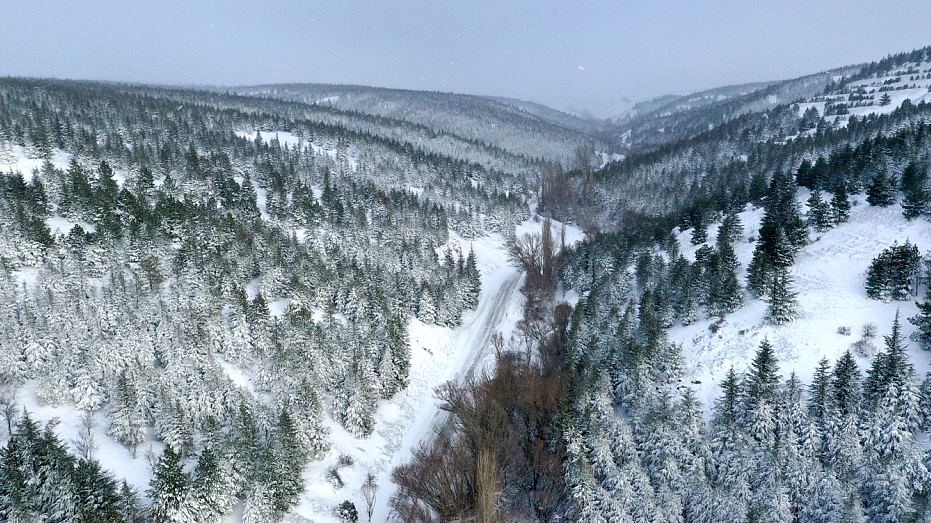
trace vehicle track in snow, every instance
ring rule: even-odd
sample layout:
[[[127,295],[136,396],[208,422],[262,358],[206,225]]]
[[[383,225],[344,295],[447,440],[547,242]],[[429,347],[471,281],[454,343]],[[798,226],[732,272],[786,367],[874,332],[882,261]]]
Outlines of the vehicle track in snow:
[[[461,384],[481,370],[489,353],[492,337],[508,319],[508,314],[513,308],[514,301],[520,298],[520,284],[524,274],[515,268],[509,268],[506,276],[494,278],[497,287],[492,294],[483,297],[474,315],[467,325],[463,326],[455,341],[455,346],[451,353],[454,358],[457,369],[450,371],[448,381]],[[398,446],[392,453],[388,467],[381,472],[380,483],[382,487],[372,521],[391,521],[389,498],[394,492],[394,486],[389,479],[392,467],[408,462],[412,453],[422,444],[431,441],[438,432],[447,428],[450,420],[448,413],[442,410],[433,390],[429,392],[435,396],[425,403],[422,409],[405,429]]]

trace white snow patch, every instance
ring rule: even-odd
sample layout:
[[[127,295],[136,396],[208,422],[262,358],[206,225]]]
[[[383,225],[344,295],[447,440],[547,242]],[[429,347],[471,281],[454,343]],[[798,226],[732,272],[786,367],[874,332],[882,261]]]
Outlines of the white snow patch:
[[[94,225],[83,221],[76,221],[65,218],[61,216],[56,215],[45,218],[45,222],[53,235],[68,235],[75,225],[79,225],[86,232],[96,232],[96,229]]]
[[[21,173],[26,182],[31,182],[34,171],[40,171],[46,159],[36,158],[30,158],[25,149],[18,145],[12,145],[8,143],[0,143],[0,173],[12,174],[17,172]],[[56,148],[53,152],[50,160],[53,166],[59,169],[67,169],[72,157],[71,154]],[[9,158],[3,155],[4,148],[10,152]]]

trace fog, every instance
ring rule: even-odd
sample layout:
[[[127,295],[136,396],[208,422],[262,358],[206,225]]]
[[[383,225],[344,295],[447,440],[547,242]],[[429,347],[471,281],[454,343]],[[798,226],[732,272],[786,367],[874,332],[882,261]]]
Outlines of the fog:
[[[931,1],[791,1],[769,2],[725,1],[704,2],[628,1],[357,1],[199,2],[164,0],[159,2],[11,0],[0,7],[0,75],[55,77],[164,83],[225,85],[286,82],[348,83],[510,96],[542,102],[555,107],[601,111],[629,100],[669,93],[683,93],[721,85],[790,77],[838,66],[881,58],[882,54],[908,50],[930,44]]]

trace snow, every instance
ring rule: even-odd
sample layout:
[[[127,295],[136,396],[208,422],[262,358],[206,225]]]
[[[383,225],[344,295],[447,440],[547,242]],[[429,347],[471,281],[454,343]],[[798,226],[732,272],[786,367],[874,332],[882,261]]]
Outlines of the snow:
[[[67,235],[75,225],[79,225],[86,232],[96,232],[95,226],[89,223],[82,221],[75,221],[56,215],[45,218],[45,222],[53,235]]]
[[[17,282],[17,287],[24,287],[31,290],[35,288],[38,282],[38,279],[41,269],[40,267],[27,266],[13,271],[11,273],[12,278]]]
[[[0,173],[12,174],[17,172],[21,173],[23,177],[27,182],[31,182],[34,171],[40,171],[46,159],[38,158],[31,158],[27,152],[23,147],[6,143],[0,143]],[[73,155],[56,148],[52,153],[51,161],[52,165],[59,169],[67,169]],[[5,147],[9,147],[11,154],[6,158],[2,153]]]
[[[284,317],[287,312],[291,300],[288,298],[278,298],[280,299],[275,299],[269,302],[268,305],[270,315],[275,318],[279,318]]]
[[[237,386],[255,395],[255,388],[252,379],[248,377],[244,371],[238,367],[218,357],[215,358],[215,359],[227,377]]]
[[[261,136],[262,141],[269,144],[272,140],[277,139],[282,147],[299,148],[302,142],[302,138],[290,132],[282,131],[247,131],[239,130],[234,132],[238,137],[245,138],[251,141],[255,140],[257,134]]]
[[[97,448],[93,455],[100,463],[102,467],[119,480],[125,480],[141,494],[145,493],[152,475],[147,456],[160,456],[164,445],[156,440],[151,429],[147,430],[144,442],[138,446],[135,458],[128,448],[106,434],[108,426],[105,413],[99,410],[94,415],[94,438]],[[30,417],[43,425],[55,419],[55,433],[74,451],[74,444],[81,429],[83,412],[70,405],[66,406],[41,405],[36,398],[36,383],[28,382],[17,390],[17,406],[28,409]],[[3,440],[4,445],[7,436]]]
[[[599,168],[603,168],[608,164],[612,162],[616,162],[624,160],[626,156],[624,154],[616,153],[599,152],[595,154],[597,154],[599,158],[600,163]]]
[[[931,62],[905,64],[889,71],[880,72],[877,76],[848,82],[826,94],[815,97],[798,105],[798,113],[800,117],[809,107],[815,107],[825,119],[839,126],[846,126],[851,116],[881,115],[893,112],[907,99],[916,105],[923,101],[931,102],[931,78],[925,78],[931,71]],[[824,112],[828,102],[845,104],[849,114],[824,116]],[[890,98],[890,104],[880,105],[879,100],[886,93]]]
[[[261,218],[266,221],[270,220],[270,216],[267,211],[267,190],[261,187],[256,181],[252,180],[251,182],[256,194],[256,203],[260,212]]]
[[[788,325],[776,326],[765,323],[766,303],[748,296],[746,305],[735,313],[728,315],[717,333],[711,333],[708,328],[715,320],[705,319],[688,326],[675,326],[669,330],[670,339],[682,345],[689,381],[706,407],[710,407],[720,392],[719,384],[731,365],[737,372],[746,371],[761,341],[766,337],[773,344],[784,376],[794,371],[804,383],[809,381],[818,361],[825,357],[834,362],[858,339],[864,324],[873,323],[878,327],[879,335],[874,343],[881,348],[883,334],[888,334],[897,309],[901,310],[900,319],[906,337],[915,329],[906,319],[915,314],[917,308],[913,300],[885,303],[868,298],[864,288],[865,273],[872,259],[895,241],[916,243],[923,254],[931,248],[931,223],[923,219],[908,221],[902,217],[899,204],[884,208],[867,206],[864,196],[853,195],[850,221],[823,233],[811,232],[811,243],[801,250],[792,271],[801,317]],[[739,276],[743,284],[754,246],[747,238],[756,236],[764,210],[756,208],[740,213],[745,235],[734,246],[741,265]],[[931,356],[910,342],[910,350],[918,375],[923,375],[931,361]],[[684,255],[692,261],[698,247],[689,243],[690,229],[677,234]],[[709,242],[714,242],[718,224],[709,227]],[[842,325],[853,331],[847,336],[836,333]],[[857,357],[861,370],[870,364],[866,358]],[[799,202],[807,200],[809,193],[804,189],[799,192]]]
[[[334,96],[329,96],[318,99],[313,103],[320,105],[323,104],[335,104],[341,98],[337,95],[332,95]]]
[[[251,280],[246,284],[245,289],[248,299],[251,300],[255,299],[262,286],[262,281],[261,277],[256,277]]]

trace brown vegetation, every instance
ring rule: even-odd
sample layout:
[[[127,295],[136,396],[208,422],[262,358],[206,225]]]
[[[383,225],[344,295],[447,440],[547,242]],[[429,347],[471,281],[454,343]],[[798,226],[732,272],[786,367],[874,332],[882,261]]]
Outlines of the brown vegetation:
[[[548,321],[523,321],[521,327],[527,340],[534,344],[538,358],[506,351],[499,354],[494,373],[459,384],[447,383],[440,391],[444,410],[449,413],[449,421],[429,444],[422,445],[415,453],[412,462],[395,469],[393,478],[399,488],[391,503],[400,520],[414,522],[451,521],[472,521],[484,523],[519,520],[550,521],[564,499],[562,469],[563,448],[559,437],[558,416],[568,396],[568,374],[565,368],[567,329],[571,308],[563,303],[551,313]]]

